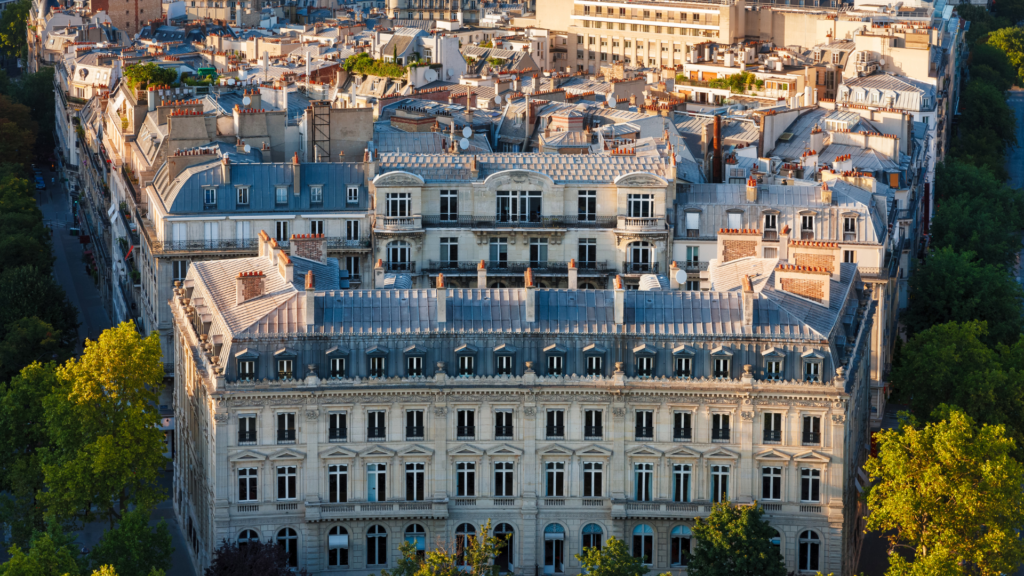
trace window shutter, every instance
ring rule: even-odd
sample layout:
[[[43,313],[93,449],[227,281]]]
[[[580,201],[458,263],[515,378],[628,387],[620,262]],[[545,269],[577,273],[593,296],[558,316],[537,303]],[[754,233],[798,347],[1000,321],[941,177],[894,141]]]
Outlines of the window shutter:
[[[699,230],[699,221],[700,213],[686,213],[686,229],[691,230]]]

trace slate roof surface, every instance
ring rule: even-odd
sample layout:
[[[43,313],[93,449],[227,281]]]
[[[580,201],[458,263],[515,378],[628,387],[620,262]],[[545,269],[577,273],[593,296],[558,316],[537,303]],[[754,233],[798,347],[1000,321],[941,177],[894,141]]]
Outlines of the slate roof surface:
[[[499,172],[516,169],[535,171],[549,176],[556,182],[611,182],[621,176],[634,172],[645,172],[654,174],[672,181],[674,177],[669,163],[660,158],[644,157],[591,155],[525,154],[482,154],[476,155],[480,180]],[[470,155],[403,154],[381,154],[379,166],[381,173],[403,170],[414,173],[429,181],[472,180],[469,167]]]
[[[625,291],[624,323],[619,327],[614,321],[614,292],[609,290],[574,290],[536,289],[536,323],[526,323],[525,289],[450,289],[447,296],[448,321],[442,325],[437,322],[435,289],[373,290],[316,290],[313,332],[331,334],[386,334],[443,332],[532,333],[670,335],[700,337],[753,336],[819,340],[828,336],[838,319],[854,278],[855,265],[843,265],[840,282],[832,281],[833,298],[828,308],[773,290],[771,281],[761,283],[751,326],[742,325],[742,294],[737,290],[713,292],[661,291]],[[202,287],[193,294],[196,307],[209,306],[233,335],[250,335],[306,332],[305,319],[306,296],[301,284],[300,259],[294,257],[296,282],[286,283],[266,257],[196,262],[188,278]],[[235,279],[239,272],[265,271],[265,295],[235,306]],[[314,271],[319,286],[321,271]],[[338,266],[334,261],[320,267]]]
[[[767,155],[789,160],[799,158],[809,147],[811,131],[815,125],[820,125],[830,111],[824,109],[816,108],[800,114],[784,132],[793,134],[787,142],[780,139],[776,140],[774,149]]]

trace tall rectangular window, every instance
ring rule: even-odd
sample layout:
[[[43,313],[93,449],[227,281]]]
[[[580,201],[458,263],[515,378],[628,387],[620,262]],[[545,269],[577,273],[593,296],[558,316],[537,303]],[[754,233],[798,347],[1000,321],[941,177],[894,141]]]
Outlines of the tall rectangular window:
[[[458,204],[458,190],[440,190],[440,220],[443,222],[454,222],[458,220],[458,215],[459,211]]]
[[[249,203],[249,187],[237,187],[237,204],[241,206],[247,206]]]
[[[329,413],[329,423],[328,436],[329,442],[342,442],[347,440],[347,414],[343,412]]]
[[[172,262],[172,279],[175,281],[183,281],[186,277],[189,264],[189,260],[176,260]]]
[[[378,356],[369,358],[369,374],[371,378],[382,378],[386,377],[386,357]]]
[[[534,268],[544,268],[547,266],[548,256],[548,242],[547,238],[530,238],[530,266]]]
[[[654,357],[650,356],[638,356],[636,359],[636,366],[637,376],[642,377],[649,377],[653,375],[654,361]]]
[[[699,228],[700,214],[699,212],[686,212],[685,217],[686,237],[691,238],[696,238],[700,236]]]
[[[458,237],[440,237],[440,249],[441,267],[446,268],[452,268],[457,267],[457,263],[459,258],[458,241]]]
[[[346,230],[346,241],[358,241],[360,238],[360,221],[356,220],[345,220]]]
[[[313,235],[323,235],[325,228],[325,224],[324,220],[309,220],[309,233]]]
[[[472,376],[475,372],[475,357],[471,355],[462,355],[458,357],[459,361],[459,376]]]
[[[258,468],[238,468],[238,502],[253,502],[258,500]]]
[[[367,502],[386,502],[386,464],[371,463],[367,465]]]
[[[763,441],[766,443],[780,443],[782,440],[782,413],[763,413]]]
[[[513,462],[494,462],[494,496],[499,497],[510,497],[514,495],[513,486],[513,480],[514,466]]]
[[[279,379],[292,379],[294,375],[294,361],[290,359],[281,359],[277,361],[277,374]]]
[[[214,188],[208,188],[204,190],[204,207],[208,207],[215,206],[217,202],[217,190]]]
[[[423,501],[425,498],[425,463],[408,463],[405,465],[406,473],[406,500],[411,501]]]
[[[424,437],[424,410],[406,410],[406,440],[422,440]]]
[[[820,425],[821,417],[813,416],[803,416],[803,435],[802,442],[806,445],[815,445],[820,444],[821,440]]]
[[[330,374],[332,378],[343,378],[346,374],[346,360],[344,357],[330,358]]]
[[[491,237],[489,244],[489,261],[492,267],[503,268],[507,268],[508,264],[508,246],[506,237]]]
[[[406,361],[407,367],[407,376],[423,376],[423,356],[409,356]]]
[[[323,203],[323,190],[322,186],[310,186],[310,199],[311,203],[318,204]]]
[[[456,465],[456,496],[463,497],[475,496],[475,476],[476,464],[473,462],[458,462]]]
[[[275,204],[279,206],[288,204],[288,187],[275,187]]]
[[[673,464],[673,501],[678,502],[691,502],[691,465],[687,464]]]
[[[548,375],[552,375],[559,376],[563,374],[564,364],[564,357],[557,354],[552,354],[547,357],[547,371]]]
[[[346,256],[345,259],[345,267],[349,274],[352,279],[358,281],[360,278],[359,266],[360,258],[359,256]]]
[[[297,498],[297,466],[279,466],[277,470],[278,487],[277,500],[291,500]]]
[[[546,414],[546,436],[550,439],[563,438],[565,434],[564,427],[564,411],[559,409],[560,410],[548,410]]]
[[[496,371],[498,375],[512,375],[512,361],[513,357],[510,355],[500,355],[496,357]]]
[[[367,439],[370,441],[383,441],[386,437],[386,411],[367,411]]]
[[[295,444],[296,438],[295,413],[279,413],[277,416],[277,428],[278,437],[277,439],[279,444]]]
[[[601,440],[603,437],[603,412],[600,410],[584,410],[584,437],[588,440]]]
[[[386,213],[388,217],[406,217],[411,215],[411,193],[386,193]]]
[[[684,412],[678,411],[673,414],[673,439],[677,441],[690,441],[692,438],[692,416],[690,412]]]
[[[820,470],[803,468],[801,471],[801,502],[820,502],[820,488],[821,474]]]
[[[328,499],[330,503],[348,502],[348,465],[333,464],[328,466]]]
[[[578,242],[578,267],[581,269],[592,269],[596,267],[597,257],[597,252],[596,239],[592,238],[581,238]]]
[[[583,497],[588,497],[595,498],[603,496],[603,462],[583,462]]]
[[[256,369],[256,363],[252,360],[238,360],[238,381],[250,381],[255,379]]]
[[[652,439],[654,434],[653,419],[654,414],[652,410],[637,410],[635,413],[635,440],[643,440]]]
[[[495,440],[508,439],[513,439],[514,434],[513,411],[508,409],[495,410]]]
[[[275,221],[275,238],[278,242],[282,242],[290,240],[289,233],[289,221]]]
[[[586,360],[587,366],[587,375],[590,376],[603,374],[602,367],[603,359],[601,356],[594,355],[590,356],[587,356]]]
[[[475,411],[468,409],[457,410],[457,436],[461,439],[471,439],[475,438]]]
[[[765,360],[765,380],[781,380],[783,376],[782,371],[782,362],[781,358],[771,357]]]
[[[636,463],[634,466],[634,496],[636,501],[651,501],[653,498],[652,494],[653,482],[653,469],[654,465],[650,463]]]
[[[596,190],[580,190],[578,193],[578,222],[596,222]]]
[[[815,236],[814,217],[813,215],[805,215],[801,217],[801,240],[813,240]]]
[[[712,465],[711,470],[712,481],[711,490],[712,502],[721,502],[729,499],[729,481],[730,467],[726,465]]]
[[[359,190],[358,186],[347,186],[347,203],[357,203],[359,199]]]
[[[730,440],[730,416],[726,414],[717,413],[712,415],[712,441],[717,441],[724,442]]]
[[[257,443],[256,415],[239,415],[238,420],[238,445],[253,445]]]
[[[547,462],[545,465],[545,495],[548,497],[564,497],[564,486],[565,462]]]
[[[782,467],[766,466],[762,468],[762,487],[761,500],[778,500],[782,499],[781,484]]]
[[[648,218],[653,217],[654,211],[654,194],[628,194],[627,199],[628,217],[637,218]]]
[[[674,361],[675,367],[675,376],[681,378],[689,378],[692,374],[692,358],[684,356],[676,357]]]

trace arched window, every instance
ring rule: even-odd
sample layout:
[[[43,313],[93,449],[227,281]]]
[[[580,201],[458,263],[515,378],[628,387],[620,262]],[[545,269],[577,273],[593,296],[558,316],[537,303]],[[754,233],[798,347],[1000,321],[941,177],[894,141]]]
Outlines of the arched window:
[[[459,525],[456,529],[455,537],[456,541],[456,564],[462,566],[466,565],[465,558],[465,550],[470,545],[470,541],[475,535],[475,529],[471,524],[465,523]]]
[[[629,244],[627,251],[626,273],[646,273],[652,271],[653,253],[653,247],[648,241],[640,241]]]
[[[776,529],[772,528],[771,529],[772,536],[769,539],[770,544],[776,548],[781,553],[781,535]]]
[[[504,523],[498,525],[494,528],[492,536],[506,543],[500,552],[495,558],[494,563],[498,568],[500,572],[505,572],[510,573],[514,572],[514,530],[510,524]]]
[[[298,563],[297,554],[298,550],[297,535],[296,531],[290,528],[283,528],[277,534],[277,543],[288,555],[288,567],[297,567]]]
[[[813,531],[808,530],[801,533],[799,537],[799,549],[798,553],[799,559],[799,570],[804,571],[819,571],[820,540],[817,534]]]
[[[671,530],[670,551],[670,564],[674,567],[687,567],[690,554],[691,530],[688,526],[676,526]]]
[[[648,525],[642,524],[635,527],[633,531],[633,557],[642,559],[643,564],[653,564],[653,529]]]
[[[507,288],[507,284],[505,282],[499,281],[495,281],[490,283],[490,288]]]
[[[592,290],[596,289],[595,285],[593,283],[587,282],[583,282],[578,285],[578,289],[583,290]]]
[[[599,525],[591,523],[584,526],[582,533],[582,544],[583,548],[595,548],[599,551],[602,547],[603,539],[603,530]]]
[[[348,556],[349,548],[349,536],[347,530],[339,526],[331,528],[328,534],[328,566],[348,566],[349,562]]]
[[[367,532],[367,565],[382,566],[387,564],[387,531],[383,526],[377,525],[372,525]]]
[[[544,533],[545,547],[544,570],[544,574],[556,574],[564,572],[564,550],[565,530],[561,525],[552,523],[546,526]]]
[[[418,524],[412,524],[405,529],[405,540],[410,543],[415,547],[417,555],[421,559],[425,557],[425,544],[426,536],[424,527]]]
[[[259,537],[255,530],[248,529],[242,531],[239,535],[237,541],[239,548],[241,548],[247,545],[251,542],[257,542],[259,539]]]
[[[410,245],[404,241],[392,241],[387,246],[387,255],[388,259],[387,270],[391,271],[400,270],[409,270],[411,258]]]

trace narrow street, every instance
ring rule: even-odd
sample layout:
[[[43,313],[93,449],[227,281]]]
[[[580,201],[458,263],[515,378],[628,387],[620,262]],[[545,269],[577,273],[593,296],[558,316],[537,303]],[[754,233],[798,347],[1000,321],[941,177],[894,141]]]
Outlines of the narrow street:
[[[100,293],[89,274],[82,259],[84,249],[78,237],[70,235],[69,230],[73,225],[69,194],[61,183],[58,174],[44,170],[44,178],[48,188],[36,193],[38,205],[43,213],[44,223],[53,230],[54,274],[57,281],[65,290],[70,301],[78,310],[79,323],[77,353],[81,353],[85,338],[96,339],[106,329],[112,326],[112,321],[103,306]],[[188,556],[187,544],[182,531],[173,516],[173,501],[169,498],[157,505],[151,516],[151,524],[155,525],[161,518],[167,521],[173,540],[172,566],[166,576],[195,576]],[[97,543],[108,526],[104,523],[90,523],[78,535],[78,545],[90,549]],[[169,497],[172,489],[171,474],[168,470],[160,482]]]
[[[876,532],[869,532],[865,534],[857,570],[857,574],[863,574],[867,576],[883,576],[889,567],[888,556],[888,544],[881,534]],[[882,422],[882,429],[889,429],[894,428],[898,425],[897,414],[900,410],[904,410],[905,406],[887,403]]]

